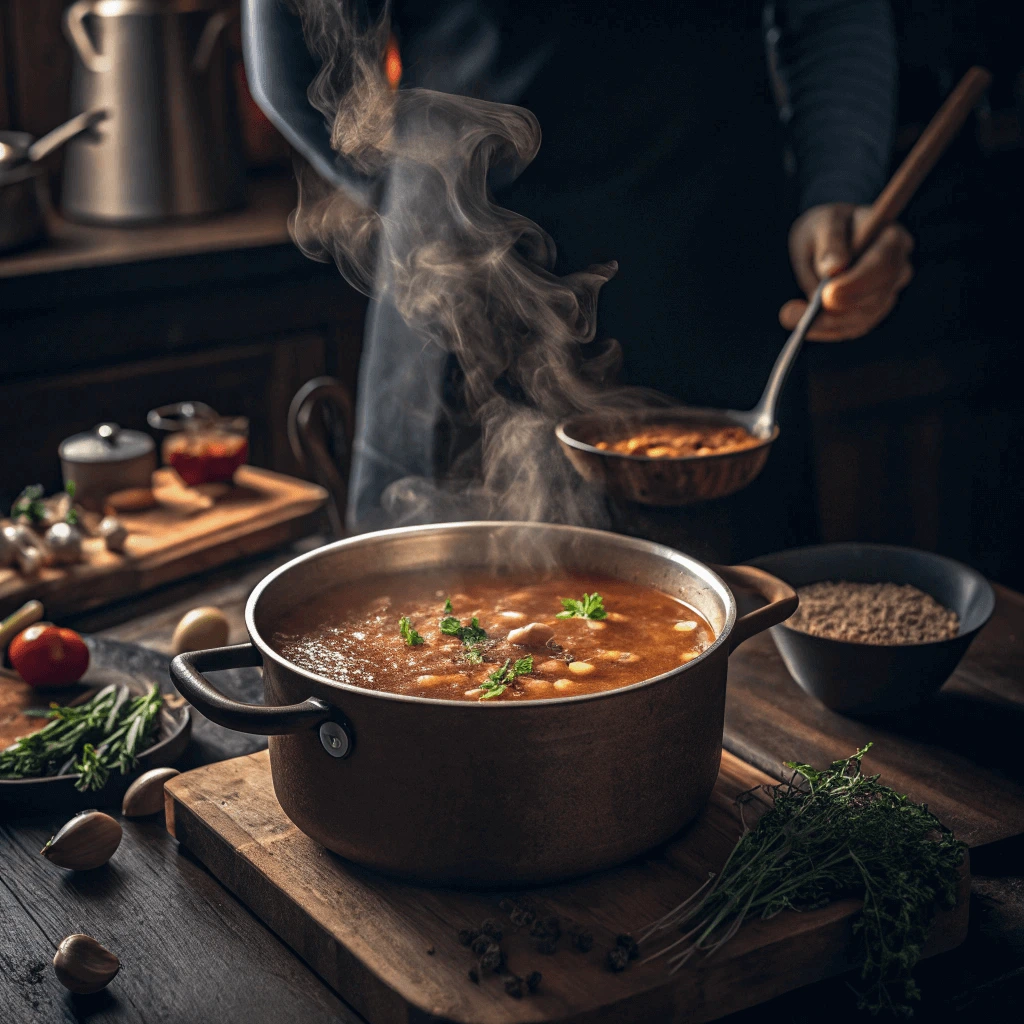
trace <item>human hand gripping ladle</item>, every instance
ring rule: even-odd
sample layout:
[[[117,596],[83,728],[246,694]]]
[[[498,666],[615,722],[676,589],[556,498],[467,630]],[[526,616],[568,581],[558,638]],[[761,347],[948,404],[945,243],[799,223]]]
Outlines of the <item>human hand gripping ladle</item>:
[[[782,390],[810,327],[823,309],[823,293],[836,276],[822,277],[776,360],[758,404],[749,410],[715,410],[681,406],[618,414],[612,420],[607,413],[577,415],[561,423],[555,432],[565,454],[585,479],[602,487],[610,496],[649,505],[674,506],[723,497],[747,486],[760,472],[778,432],[775,413]],[[855,220],[848,270],[888,225],[893,224],[957,133],[992,80],[989,71],[974,66],[960,80],[864,217]],[[596,448],[596,442],[608,440],[610,422],[615,422],[618,437],[625,426],[675,423],[740,426],[761,443],[716,454],[653,458]]]
[[[972,67],[963,77],[927,126],[912,149],[871,207],[868,215],[855,226],[852,240],[850,266],[864,252],[885,228],[897,219],[924,179],[961,128],[969,114],[991,82],[991,74],[982,67]],[[822,309],[824,290],[834,278],[830,276],[820,280],[796,326],[785,343],[773,367],[761,397],[753,409],[746,411],[729,411],[730,418],[760,440],[768,438],[773,431],[778,400],[788,375],[810,327]]]

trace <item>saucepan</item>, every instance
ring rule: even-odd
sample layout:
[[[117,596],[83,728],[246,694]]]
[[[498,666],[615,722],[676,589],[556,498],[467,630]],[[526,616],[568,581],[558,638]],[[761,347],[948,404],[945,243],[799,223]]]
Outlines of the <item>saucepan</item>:
[[[41,240],[46,234],[46,211],[49,206],[44,159],[76,136],[89,130],[105,116],[105,111],[96,109],[77,115],[39,139],[26,132],[0,131],[0,252],[11,250]]]
[[[786,379],[802,347],[807,331],[822,308],[823,293],[830,279],[821,280],[798,323],[779,353],[758,404],[751,410],[714,410],[684,407],[584,414],[571,417],[557,426],[556,436],[564,453],[583,478],[603,488],[611,497],[648,505],[680,506],[727,496],[747,486],[761,472],[779,432],[775,411]],[[975,66],[963,76],[858,226],[850,245],[854,260],[867,249],[885,227],[894,222],[956,134],[992,80],[989,71]],[[599,448],[596,443],[632,436],[651,426],[695,426],[707,427],[738,426],[757,442],[749,446],[723,449],[717,454],[654,458]]]
[[[181,655],[170,666],[174,683],[195,708],[220,725],[243,732],[268,734],[274,791],[286,815],[306,834],[335,853],[371,868],[418,882],[474,887],[544,883],[618,864],[668,839],[701,811],[715,783],[721,755],[728,656],[737,644],[792,615],[798,601],[791,587],[758,568],[709,566],[662,545],[601,531],[542,523],[468,522],[395,529],[345,539],[298,557],[266,577],[250,595],[245,614],[250,643]],[[546,700],[489,703],[438,700],[364,689],[326,678],[288,662],[267,643],[278,625],[294,606],[340,585],[358,589],[364,579],[385,572],[432,570],[440,582],[450,573],[474,568],[497,572],[556,566],[600,573],[650,585],[691,604],[712,624],[717,640],[697,658],[669,672],[618,690]],[[203,673],[262,664],[267,705],[244,705],[219,692]],[[730,585],[753,588],[769,603],[740,617]]]

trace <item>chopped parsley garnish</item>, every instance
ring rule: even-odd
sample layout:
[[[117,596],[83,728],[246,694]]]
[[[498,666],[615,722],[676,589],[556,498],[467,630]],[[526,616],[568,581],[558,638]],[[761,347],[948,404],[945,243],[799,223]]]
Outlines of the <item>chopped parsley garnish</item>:
[[[459,620],[453,616],[447,616],[440,621],[439,627],[442,634],[456,636],[467,646],[477,644],[487,639],[487,633],[480,627],[478,617],[473,617],[470,625],[464,626],[460,625]]]
[[[410,620],[407,616],[402,616],[399,623],[401,636],[407,645],[412,646],[420,645],[424,643],[424,639],[419,632],[414,629]]]
[[[579,618],[597,620],[604,620],[607,616],[607,612],[604,607],[602,595],[596,592],[592,594],[584,594],[582,600],[568,599],[560,599],[564,610],[555,616],[559,619]]]
[[[480,700],[490,699],[502,695],[518,676],[531,673],[533,669],[533,655],[528,655],[513,662],[509,659],[498,669],[492,672],[480,686],[484,692]]]
[[[453,609],[450,597],[447,597],[443,609],[444,614],[447,616],[451,615]]]
[[[483,661],[483,654],[478,646],[467,647],[464,656],[465,660],[470,664],[481,664]]]

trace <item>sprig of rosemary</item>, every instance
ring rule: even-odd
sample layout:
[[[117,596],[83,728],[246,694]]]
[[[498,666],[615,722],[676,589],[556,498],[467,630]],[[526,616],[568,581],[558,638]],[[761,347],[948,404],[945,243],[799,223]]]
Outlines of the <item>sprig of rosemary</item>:
[[[803,910],[819,908],[845,896],[862,899],[864,907],[854,927],[861,965],[858,1006],[875,1013],[884,1008],[908,1017],[919,992],[910,972],[919,958],[937,906],[954,906],[965,847],[926,809],[860,771],[870,743],[846,760],[837,761],[821,772],[798,762],[785,762],[794,774],[788,782],[763,788],[773,806],[739,840],[718,876],[713,876],[685,902],[648,928],[642,939],[676,928],[684,934],[646,959],[667,956],[673,973],[698,953],[711,954],[731,939],[748,918],[770,919],[784,909]]]
[[[42,729],[21,738],[0,753],[0,778],[12,779],[77,774],[76,788],[82,791],[101,789],[114,769],[125,774],[137,765],[137,755],[155,742],[158,730],[158,714],[163,702],[158,686],[154,683],[146,694],[132,698],[127,687],[111,684],[98,692],[92,699],[78,706],[52,706],[46,716],[52,720]]]
[[[514,663],[508,658],[502,666],[491,673],[481,685],[481,689],[485,690],[480,700],[490,699],[502,695],[518,676],[528,674],[533,671],[533,655],[528,655],[518,659]]]
[[[603,599],[600,593],[595,592],[594,594],[584,594],[582,600],[569,599],[560,599],[564,610],[556,615],[558,619],[581,618],[585,619],[602,620],[608,616],[603,604]]]
[[[421,634],[413,627],[410,619],[406,616],[401,616],[399,623],[400,633],[402,638],[408,646],[413,646],[422,645],[425,641]]]

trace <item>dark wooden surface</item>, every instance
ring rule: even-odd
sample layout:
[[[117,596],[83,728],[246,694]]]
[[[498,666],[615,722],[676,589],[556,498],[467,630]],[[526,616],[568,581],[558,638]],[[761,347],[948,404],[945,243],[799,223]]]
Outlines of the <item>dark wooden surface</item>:
[[[552,915],[585,929],[594,936],[594,948],[583,956],[563,943],[553,956],[537,954],[524,929],[515,929],[499,906],[502,893],[472,893],[410,885],[366,871],[330,855],[291,824],[274,796],[268,752],[264,751],[181,774],[167,784],[167,823],[176,838],[313,966],[324,978],[374,1024],[403,1024],[458,1021],[462,1024],[597,1024],[608,1019],[639,1024],[654,1019],[708,1021],[850,968],[848,952],[859,904],[849,899],[815,911],[750,922],[723,950],[670,976],[662,963],[640,964],[621,976],[607,971],[603,961],[618,932],[639,933],[694,891],[725,862],[743,827],[735,797],[770,782],[766,775],[725,751],[715,788],[704,811],[681,835],[647,856],[579,880],[527,890],[517,895],[543,918]],[[521,1002],[507,997],[499,978],[486,973],[476,985],[466,975],[475,958],[457,940],[458,931],[490,917],[505,922],[503,946],[511,969],[524,976],[536,968],[544,973],[539,992]],[[967,931],[969,878],[965,870],[959,906],[935,917],[926,955],[958,947]],[[671,932],[642,946],[643,957],[669,944],[679,933]],[[744,816],[749,826],[768,801],[748,804]]]
[[[784,773],[783,759],[819,765],[871,742],[875,745],[864,761],[865,770],[880,773],[885,782],[930,807],[940,820],[973,848],[1024,834],[1024,763],[1018,754],[1024,723],[1024,596],[997,586],[997,605],[991,621],[981,632],[933,704],[900,717],[859,719],[844,716],[807,697],[787,672],[768,632],[745,643],[731,658],[724,744],[734,753],[778,778]]]
[[[35,819],[0,822],[0,1022],[88,1021],[103,1024],[133,1021],[160,1024],[213,1020],[227,1024],[273,1024],[293,1020],[316,1024],[338,1021],[353,1024],[361,1019],[230,894],[180,848],[157,822],[127,823],[116,870],[80,879],[63,876],[36,853],[62,819],[44,813]],[[1024,997],[1024,843],[1010,839],[972,852],[971,926],[965,944],[920,965],[916,974],[924,994],[917,1021],[1018,1022]],[[152,595],[79,616],[75,626],[167,651],[174,624],[187,608],[213,602],[226,610],[233,621],[232,641],[245,639],[240,613],[249,590],[272,568],[293,554],[291,550],[174,585]],[[58,985],[49,966],[55,946],[62,936],[82,929],[118,947],[126,964],[111,995],[87,998],[68,996]],[[730,1024],[853,1022],[867,1020],[856,1012],[844,978],[817,983],[730,1017]],[[196,740],[188,756],[189,765],[246,753],[262,742],[226,732],[197,717]],[[990,637],[995,651],[1011,637],[1024,636],[1024,616],[1017,615]],[[241,698],[251,700],[258,689],[258,672],[231,682]]]

